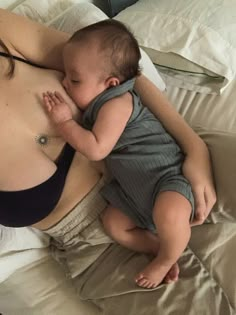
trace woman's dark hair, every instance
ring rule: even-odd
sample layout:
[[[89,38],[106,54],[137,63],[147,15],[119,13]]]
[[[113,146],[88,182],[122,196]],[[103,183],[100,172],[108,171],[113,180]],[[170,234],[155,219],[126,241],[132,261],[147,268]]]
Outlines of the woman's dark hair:
[[[0,39],[0,46],[4,51],[5,52],[7,53],[9,60],[9,69],[6,74],[6,75],[10,80],[13,77],[15,68],[15,62],[11,53],[5,43]]]
[[[122,82],[137,76],[140,74],[139,61],[141,56],[138,43],[136,39],[129,29],[122,23],[118,21],[110,19],[108,19],[90,25],[86,27],[75,32],[69,40],[69,42],[76,42],[85,43],[91,40],[96,40],[96,42],[99,46],[99,50],[106,53],[106,54],[110,60],[110,65],[108,59],[107,61],[111,71],[110,75],[118,77]]]

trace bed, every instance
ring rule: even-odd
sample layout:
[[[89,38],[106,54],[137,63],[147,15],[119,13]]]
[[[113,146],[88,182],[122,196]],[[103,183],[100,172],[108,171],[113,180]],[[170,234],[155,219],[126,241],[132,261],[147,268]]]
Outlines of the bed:
[[[236,5],[232,0],[209,0],[207,4],[202,0],[197,1],[175,0],[140,0],[138,1],[122,1],[122,6],[117,5],[118,1],[108,1],[111,6],[105,10],[130,27],[136,36],[143,51],[143,67],[146,73],[161,90],[166,93],[171,102],[191,126],[206,142],[210,150],[217,193],[217,202],[205,223],[192,229],[191,239],[179,262],[181,271],[179,280],[176,284],[162,285],[152,290],[138,288],[133,281],[134,274],[144,266],[150,258],[130,251],[112,242],[99,227],[98,218],[81,232],[86,246],[82,243],[79,263],[81,267],[79,273],[75,274],[72,266],[68,267],[64,261],[57,262],[54,257],[59,258],[52,243],[46,235],[31,228],[12,229],[0,226],[0,313],[7,315],[67,314],[94,315],[146,315],[236,315],[236,196],[235,192],[236,172],[236,113],[235,109],[236,89],[236,23],[235,19]],[[3,0],[0,6],[59,29],[71,32],[90,23],[107,18],[103,11],[105,2],[69,0],[45,0],[38,2],[31,0],[19,1]],[[158,72],[151,64],[151,60]]]

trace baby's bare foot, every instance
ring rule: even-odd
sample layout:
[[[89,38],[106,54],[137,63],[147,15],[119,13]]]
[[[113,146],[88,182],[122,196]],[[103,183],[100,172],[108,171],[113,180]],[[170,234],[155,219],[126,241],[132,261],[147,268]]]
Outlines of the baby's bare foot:
[[[178,263],[175,263],[168,272],[163,281],[163,282],[168,284],[169,283],[176,282],[178,280],[179,272],[180,272]]]
[[[139,286],[147,288],[153,288],[157,287],[163,280],[165,283],[169,283],[174,282],[178,280],[179,268],[177,263],[171,266],[167,265],[160,264],[158,261],[158,258],[156,258],[141,272],[136,276],[135,281]]]

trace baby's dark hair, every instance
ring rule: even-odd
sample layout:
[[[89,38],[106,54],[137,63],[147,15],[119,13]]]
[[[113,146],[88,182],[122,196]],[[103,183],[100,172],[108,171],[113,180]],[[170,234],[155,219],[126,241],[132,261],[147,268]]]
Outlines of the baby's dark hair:
[[[107,55],[110,60],[110,66],[107,62],[110,71],[109,75],[117,77],[122,82],[130,79],[139,75],[140,74],[139,61],[141,56],[138,43],[136,39],[129,29],[122,23],[118,21],[110,19],[108,19],[90,25],[86,27],[75,32],[69,40],[69,42],[86,42],[92,39],[93,40],[95,39],[99,46],[99,50]]]

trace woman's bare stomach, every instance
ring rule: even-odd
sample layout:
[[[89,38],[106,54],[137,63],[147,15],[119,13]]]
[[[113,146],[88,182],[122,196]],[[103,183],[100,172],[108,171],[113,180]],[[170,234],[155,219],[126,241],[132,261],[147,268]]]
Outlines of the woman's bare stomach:
[[[66,180],[63,192],[58,204],[54,210],[44,219],[37,223],[32,226],[34,227],[43,230],[50,228],[58,222],[70,212],[92,189],[97,183],[103,175],[103,163],[93,163],[89,161],[80,154],[76,153],[71,167]]]

